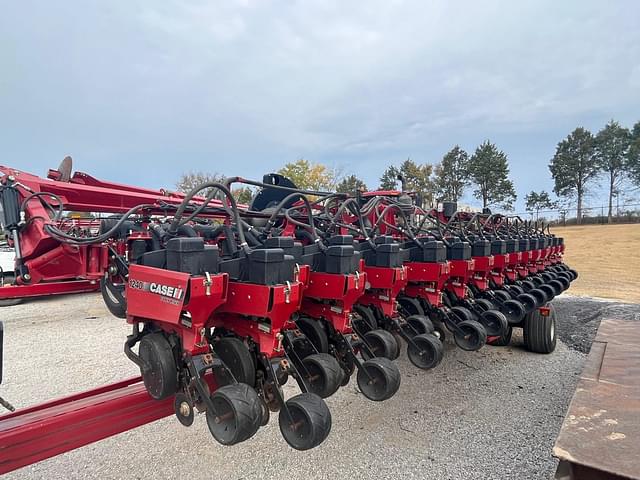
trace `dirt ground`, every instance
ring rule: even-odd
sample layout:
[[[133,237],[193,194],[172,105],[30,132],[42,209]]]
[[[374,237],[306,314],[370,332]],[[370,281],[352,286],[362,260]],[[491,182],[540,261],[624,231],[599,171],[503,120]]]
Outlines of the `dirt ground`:
[[[565,238],[566,247],[565,262],[577,271],[580,276],[571,286],[570,294],[620,300],[625,302],[640,303],[640,224],[629,225],[599,225],[577,226],[553,229],[552,232]]]

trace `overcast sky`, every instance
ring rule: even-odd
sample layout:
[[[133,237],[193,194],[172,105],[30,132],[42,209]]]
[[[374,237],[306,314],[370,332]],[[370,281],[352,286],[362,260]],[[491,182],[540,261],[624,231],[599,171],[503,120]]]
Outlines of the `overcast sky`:
[[[409,157],[418,162],[437,162],[456,142],[471,153],[480,142],[489,138],[509,155],[513,179],[520,197],[532,189],[553,188],[547,166],[558,142],[578,125],[597,131],[612,117],[628,127],[640,119],[640,1],[503,1],[265,1],[77,1],[3,2],[0,18],[0,163],[43,175],[67,154],[74,156],[75,168],[101,178],[150,187],[172,187],[183,170],[206,170],[255,178],[301,157],[339,167],[362,178],[373,188],[385,167]]]

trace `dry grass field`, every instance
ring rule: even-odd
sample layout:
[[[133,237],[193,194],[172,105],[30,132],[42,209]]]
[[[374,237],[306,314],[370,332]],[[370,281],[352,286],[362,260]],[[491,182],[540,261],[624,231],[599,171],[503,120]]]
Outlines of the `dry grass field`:
[[[552,229],[553,234],[564,237],[566,245],[565,262],[578,271],[579,277],[567,292],[576,295],[609,298],[629,302],[640,303],[640,224],[630,224],[628,225],[599,225],[577,226]]]

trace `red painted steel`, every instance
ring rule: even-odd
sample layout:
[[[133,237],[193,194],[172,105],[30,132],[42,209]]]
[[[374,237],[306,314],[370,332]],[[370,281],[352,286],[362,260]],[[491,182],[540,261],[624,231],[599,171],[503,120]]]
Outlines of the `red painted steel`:
[[[4,474],[20,468],[129,430],[173,414],[173,398],[158,401],[151,398],[146,391],[140,377],[136,377],[92,390],[20,410],[0,417],[0,474]]]

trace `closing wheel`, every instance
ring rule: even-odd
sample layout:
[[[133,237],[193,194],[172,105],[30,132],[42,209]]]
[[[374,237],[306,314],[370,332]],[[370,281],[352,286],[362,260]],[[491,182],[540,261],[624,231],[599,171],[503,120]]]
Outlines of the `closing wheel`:
[[[548,300],[546,301],[551,301],[555,296],[555,291],[553,287],[552,287],[548,284],[544,284],[537,287],[541,290],[544,291],[546,295]]]
[[[524,306],[526,314],[532,311],[537,307],[537,302],[535,297],[529,293],[525,293],[518,295],[517,300]]]
[[[516,300],[509,300],[500,305],[500,310],[506,318],[509,324],[516,324],[520,323],[526,314],[526,310],[523,304]]]
[[[527,292],[528,292],[536,287],[535,283],[529,280],[523,280],[521,283],[521,285],[524,291]]]
[[[139,356],[148,365],[148,369],[141,372],[144,384],[147,391],[152,398],[159,400],[166,398],[175,393],[178,385],[178,372],[173,352],[169,343],[162,333],[152,333],[144,336],[140,342],[139,349]]]
[[[499,311],[495,310],[488,310],[483,312],[480,318],[479,322],[484,328],[488,336],[501,336],[508,329],[509,323],[505,315]],[[513,303],[513,300],[509,301]]]
[[[536,307],[538,308],[544,306],[549,300],[546,293],[538,288],[537,288],[530,290],[528,293],[534,297],[536,301]]]
[[[406,318],[406,322],[412,328],[408,328],[406,333],[410,336],[413,336],[423,334],[430,334],[434,332],[434,326],[430,319],[425,316],[421,315],[412,315]]]
[[[398,391],[400,384],[400,372],[398,366],[390,360],[386,358],[374,358],[364,362],[358,371],[357,376],[357,380],[358,386],[363,394],[369,399],[373,401],[383,401],[392,397]]]
[[[447,330],[445,326],[442,322],[435,322],[434,325],[434,330],[433,335],[435,336],[444,344],[447,335],[446,330]]]
[[[538,309],[526,316],[523,329],[524,343],[528,350],[537,353],[550,353],[554,351],[557,340],[557,335],[555,326],[556,318],[555,309],[551,304],[549,307],[549,314],[545,316]]]
[[[330,411],[324,400],[315,394],[307,392],[294,396],[285,402],[285,407],[280,410],[279,417],[279,425],[282,436],[289,445],[297,450],[304,451],[319,446],[327,437],[331,431],[332,420]]]
[[[353,311],[357,313],[360,318],[353,319],[357,324],[358,329],[361,331],[366,332],[377,329],[378,327],[376,318],[371,308],[363,305],[355,305]]]
[[[240,339],[232,337],[224,337],[214,343],[212,347],[217,356],[221,359],[233,375],[238,383],[244,383],[251,386],[255,386],[256,375],[256,371],[254,362],[251,353],[248,348]]]
[[[508,291],[514,298],[518,295],[524,293],[524,289],[521,286],[517,285],[509,285],[506,287]]]
[[[506,346],[510,344],[511,339],[513,331],[513,328],[509,325],[505,333],[498,338],[493,340],[489,342],[488,343],[493,346]]]
[[[459,306],[455,306],[451,308],[451,312],[456,320],[456,323],[469,321],[473,321],[474,317],[473,315],[467,308]]]
[[[494,295],[498,303],[501,303],[512,299],[512,296],[505,290],[496,290],[495,292],[494,290]]]
[[[562,282],[557,279],[555,279],[548,282],[549,286],[553,288],[555,296],[559,295],[564,291],[564,287],[562,283]]]
[[[424,310],[419,300],[415,298],[404,296],[400,296],[397,300],[399,304],[400,308],[399,309],[401,314],[405,317],[412,315],[420,315],[424,316],[425,314]]]
[[[408,343],[407,350],[408,357],[412,364],[419,368],[426,370],[436,367],[442,360],[444,353],[444,347],[441,341],[433,335],[429,334],[421,334],[412,338],[413,343]]]
[[[540,272],[540,277],[545,281],[543,282],[548,283],[556,277],[551,273],[549,272],[542,272],[541,274]]]
[[[336,359],[327,353],[311,354],[302,360],[307,370],[308,374],[302,371],[305,383],[310,391],[322,398],[326,398],[334,394],[340,386],[343,379],[344,373]]]
[[[321,321],[306,316],[302,316],[296,321],[296,325],[313,345],[319,353],[328,353],[329,349],[329,343],[326,331]]]
[[[536,287],[537,288],[544,283],[544,280],[539,276],[538,275],[530,277],[530,279]]]
[[[563,287],[563,291],[567,290],[570,286],[571,281],[567,278],[562,276],[558,276],[558,277],[559,278],[555,279],[561,283]]]
[[[262,402],[254,389],[246,384],[238,383],[218,388],[211,396],[211,401],[213,405],[213,411],[207,408],[206,415],[207,423],[212,436],[220,443],[224,445],[233,445],[246,440],[253,436],[258,430],[263,419]]]
[[[494,305],[493,304],[490,300],[482,298],[476,298],[478,299],[474,299],[474,303],[479,307],[481,311],[485,311],[489,310],[494,309]]]
[[[572,275],[574,280],[576,280],[578,277],[579,276],[577,271],[573,269],[568,269],[568,273],[569,271]]]
[[[374,357],[384,357],[390,359],[395,359],[398,349],[398,345],[394,336],[389,332],[381,329],[377,329],[366,333],[364,336],[364,341],[369,347]],[[364,358],[368,359],[370,353],[363,349],[362,352]]]
[[[465,321],[458,324],[457,326],[459,330],[454,331],[454,340],[456,344],[460,348],[467,351],[474,351],[478,350],[484,346],[487,339],[487,335],[486,331],[482,325],[475,321]]]

